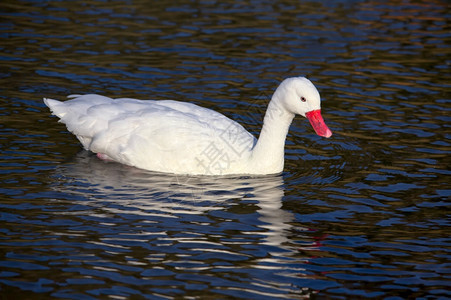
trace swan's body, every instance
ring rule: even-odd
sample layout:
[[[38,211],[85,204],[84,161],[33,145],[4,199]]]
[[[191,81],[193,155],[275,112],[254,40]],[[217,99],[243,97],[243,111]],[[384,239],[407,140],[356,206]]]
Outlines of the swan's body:
[[[320,112],[320,97],[314,85],[307,79],[300,77],[285,79],[277,89],[270,102],[264,120],[264,124],[258,141],[238,123],[215,111],[189,103],[169,100],[155,101],[123,98],[115,99],[97,95],[73,95],[71,100],[64,102],[44,98],[45,103],[51,110],[81,142],[84,148],[98,154],[98,158],[110,160],[148,170],[181,174],[214,175],[241,174],[268,174],[282,172],[284,163],[284,144],[289,127],[296,113],[308,117],[317,134],[327,137],[333,135],[322,119]]]

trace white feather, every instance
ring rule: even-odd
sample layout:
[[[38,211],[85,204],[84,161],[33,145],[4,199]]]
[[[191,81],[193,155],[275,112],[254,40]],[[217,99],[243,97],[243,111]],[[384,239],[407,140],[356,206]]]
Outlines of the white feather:
[[[215,111],[189,103],[167,100],[158,101],[150,100],[139,100],[127,98],[114,99],[94,94],[69,96],[70,100],[63,102],[51,99],[44,99],[45,103],[67,128],[71,132],[78,138],[85,149],[100,154],[100,157],[144,169],[181,174],[223,175],[228,174],[263,174],[280,172],[283,168],[283,149],[287,131],[295,113],[305,114],[301,107],[292,101],[299,102],[297,92],[313,96],[308,107],[319,108],[319,95],[314,86],[306,78],[298,78],[298,80],[286,79],[277,90],[268,108],[259,142],[238,123]]]

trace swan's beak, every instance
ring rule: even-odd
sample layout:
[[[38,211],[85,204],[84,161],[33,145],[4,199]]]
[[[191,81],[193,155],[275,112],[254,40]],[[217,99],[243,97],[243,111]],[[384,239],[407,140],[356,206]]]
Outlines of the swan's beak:
[[[332,134],[331,130],[328,128],[323,119],[321,114],[321,110],[319,108],[318,110],[314,110],[306,113],[306,117],[315,131],[318,135],[324,137],[328,138],[333,135]]]

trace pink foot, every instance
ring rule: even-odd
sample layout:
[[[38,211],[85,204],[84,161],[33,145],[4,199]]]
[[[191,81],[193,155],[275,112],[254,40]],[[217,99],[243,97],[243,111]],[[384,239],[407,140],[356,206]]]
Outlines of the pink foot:
[[[112,161],[112,159],[108,156],[105,154],[101,153],[97,153],[96,156],[100,159],[106,161]]]

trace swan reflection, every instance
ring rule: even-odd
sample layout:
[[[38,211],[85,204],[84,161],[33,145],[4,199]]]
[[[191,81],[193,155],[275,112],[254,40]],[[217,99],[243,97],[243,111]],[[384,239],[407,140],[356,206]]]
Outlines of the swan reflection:
[[[202,215],[212,211],[245,210],[246,214],[257,212],[259,221],[253,220],[253,224],[265,232],[258,232],[264,236],[264,244],[281,246],[287,239],[287,233],[290,229],[293,218],[292,214],[282,209],[282,197],[284,196],[283,179],[281,175],[251,177],[247,176],[231,177],[189,176],[163,174],[147,171],[110,162],[101,161],[89,152],[81,151],[72,161],[62,165],[57,169],[55,176],[59,179],[52,188],[61,192],[79,196],[83,203],[96,209],[69,212],[73,214],[87,214],[91,216],[118,215],[130,214],[144,216],[151,222],[153,217],[178,218],[182,215]],[[239,222],[246,223],[245,219]]]

